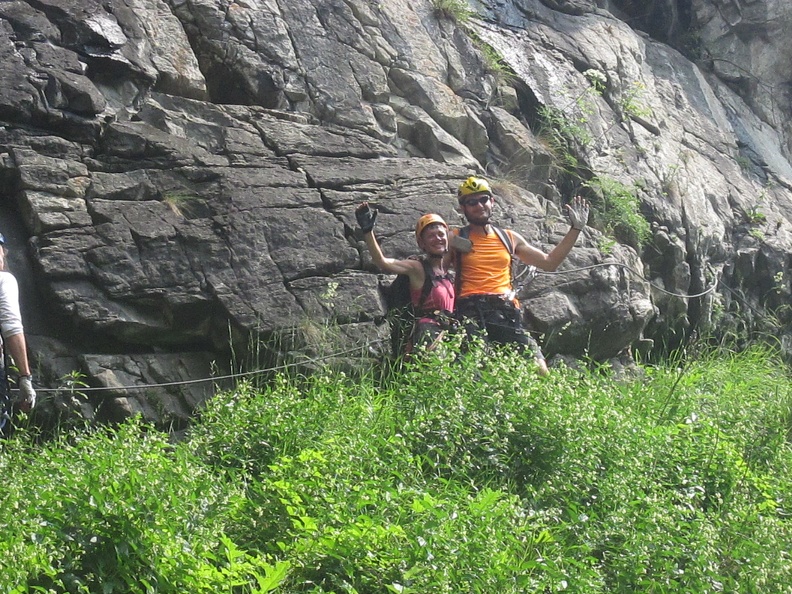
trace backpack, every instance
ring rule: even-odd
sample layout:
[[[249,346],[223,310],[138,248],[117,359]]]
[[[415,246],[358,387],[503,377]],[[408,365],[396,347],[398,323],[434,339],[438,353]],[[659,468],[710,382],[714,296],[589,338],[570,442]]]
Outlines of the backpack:
[[[388,285],[382,285],[381,289],[386,305],[388,311],[401,308],[412,305],[410,291],[410,277],[406,274],[400,274]],[[425,279],[422,289],[419,304],[422,305],[432,288],[432,282],[431,269],[425,259],[420,259],[424,267]],[[410,259],[418,259],[415,256]]]
[[[432,289],[435,280],[451,278],[449,274],[439,275],[434,275],[431,265],[425,258],[413,258],[420,260],[423,266],[425,278],[421,291],[418,306],[413,305],[410,294],[410,280],[408,275],[400,274],[388,285],[381,285],[381,292],[384,298],[388,313],[387,317],[391,326],[391,349],[394,357],[403,353],[413,329],[414,322],[423,309],[423,305]]]
[[[513,288],[512,292],[515,297],[523,287],[536,276],[537,270],[535,266],[530,265],[526,265],[524,270],[515,275],[515,262],[520,263],[519,259],[515,258],[515,246],[509,234],[500,227],[490,224],[490,226],[503,244],[510,256],[511,262],[510,271]],[[455,291],[458,296],[461,291],[462,273],[461,254],[457,251],[455,261]],[[459,230],[459,236],[465,239],[469,239],[470,231],[470,226],[468,225]],[[516,286],[514,286],[516,280],[525,275],[525,278]]]

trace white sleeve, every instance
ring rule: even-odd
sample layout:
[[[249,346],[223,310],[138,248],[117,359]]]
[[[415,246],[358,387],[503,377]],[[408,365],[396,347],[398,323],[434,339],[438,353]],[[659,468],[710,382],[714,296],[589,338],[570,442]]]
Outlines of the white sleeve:
[[[16,335],[23,332],[23,328],[19,303],[19,294],[17,281],[11,273],[0,270],[0,326],[2,329],[2,334],[4,338]]]

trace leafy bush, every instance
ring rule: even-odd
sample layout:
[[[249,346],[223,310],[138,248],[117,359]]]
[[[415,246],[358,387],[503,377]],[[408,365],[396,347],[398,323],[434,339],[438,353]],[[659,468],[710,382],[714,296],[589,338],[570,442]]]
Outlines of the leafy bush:
[[[737,355],[725,353],[643,370],[634,380],[616,379],[603,369],[577,371],[556,367],[546,379],[512,352],[485,353],[475,349],[466,354],[429,355],[385,379],[328,372],[309,377],[280,377],[263,391],[244,385],[214,398],[184,441],[175,445],[135,422],[95,433],[73,433],[43,447],[28,444],[23,433],[3,445],[0,467],[7,478],[2,497],[5,514],[0,521],[0,592],[354,592],[358,593],[691,592],[791,592],[792,570],[787,543],[792,542],[792,452],[787,441],[792,423],[792,384],[774,352],[756,349]]]
[[[207,592],[228,591],[229,584],[253,583],[278,569],[263,558],[246,557],[223,534],[223,520],[241,493],[234,485],[221,483],[183,448],[171,449],[164,434],[143,431],[141,426],[133,422],[115,429],[73,435],[70,441],[54,442],[39,450],[29,450],[21,440],[7,444],[2,458],[8,475],[14,477],[4,485],[2,499],[5,513],[0,520],[0,573],[3,577],[2,592],[23,594],[29,592]]]
[[[597,197],[593,202],[596,220],[598,224],[606,234],[612,235],[620,241],[639,249],[646,243],[651,236],[651,229],[648,221],[640,212],[639,208],[640,204],[634,189],[629,187],[615,179],[604,176],[591,178],[585,185],[593,190]]]

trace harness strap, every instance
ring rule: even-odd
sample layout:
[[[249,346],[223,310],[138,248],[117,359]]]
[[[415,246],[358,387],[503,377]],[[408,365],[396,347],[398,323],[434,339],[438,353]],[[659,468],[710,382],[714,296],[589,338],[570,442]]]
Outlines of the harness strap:
[[[481,327],[486,327],[486,319],[485,312],[492,311],[511,310],[520,311],[506,295],[472,295],[457,301],[457,309],[456,314],[458,318],[471,317],[470,313],[474,312],[475,316]]]

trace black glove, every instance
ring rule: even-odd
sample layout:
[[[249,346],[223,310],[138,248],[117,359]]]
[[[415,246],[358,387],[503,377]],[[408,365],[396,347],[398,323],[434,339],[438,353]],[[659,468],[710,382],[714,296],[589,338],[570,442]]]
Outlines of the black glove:
[[[358,224],[361,230],[365,233],[372,231],[374,228],[378,210],[372,209],[367,203],[363,203],[356,209],[355,213]]]

